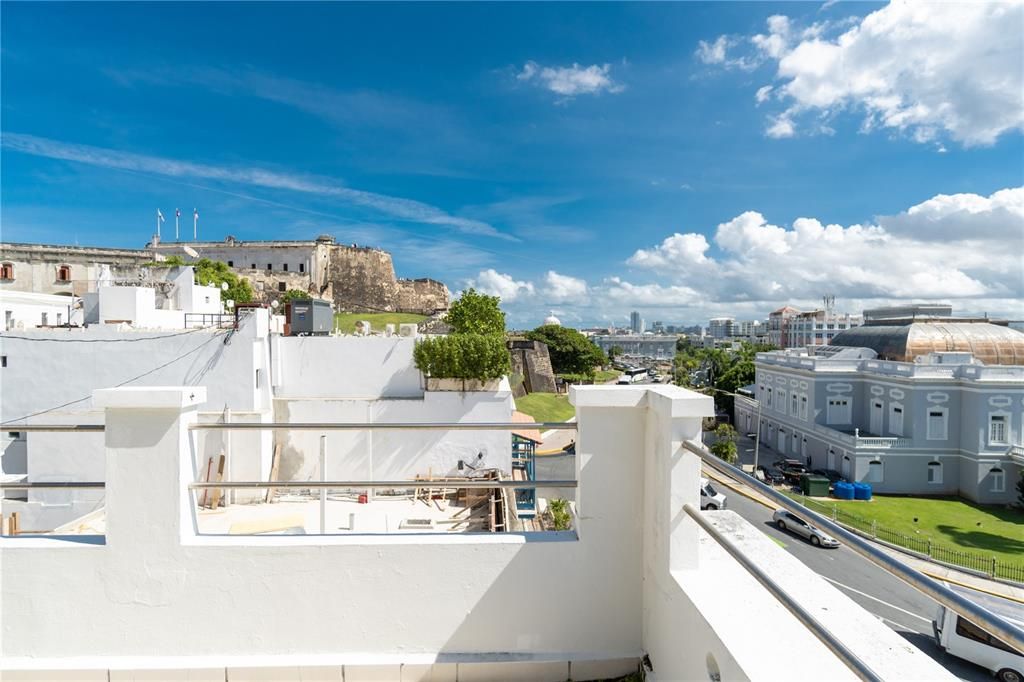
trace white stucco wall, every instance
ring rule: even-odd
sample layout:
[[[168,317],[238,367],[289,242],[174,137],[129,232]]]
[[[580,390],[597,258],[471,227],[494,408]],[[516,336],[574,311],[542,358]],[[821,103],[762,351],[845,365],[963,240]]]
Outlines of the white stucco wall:
[[[401,663],[429,664],[440,661],[478,667],[477,679],[505,679],[492,664],[574,661],[593,664],[651,655],[656,680],[708,679],[709,654],[726,679],[852,679],[848,671],[717,549],[703,546],[693,524],[681,516],[680,504],[697,504],[697,461],[681,447],[681,439],[697,435],[709,399],[675,387],[595,387],[573,390],[580,423],[578,533],[384,536],[196,536],[186,489],[192,467],[188,430],[205,398],[203,388],[116,389],[96,392],[96,405],[105,409],[108,496],[106,544],[93,545],[41,538],[0,539],[0,669],[268,666],[375,666],[380,679],[397,679]],[[752,543],[766,569],[806,597],[826,626],[836,627],[884,679],[951,679],[943,669],[763,537]],[[757,531],[728,511],[721,514],[738,542]],[[787,643],[786,657],[776,651],[779,639]],[[529,679],[563,679],[550,674]]]
[[[31,329],[43,324],[44,316],[47,325],[56,325],[80,322],[81,314],[73,308],[77,300],[75,297],[6,290],[0,290],[0,331],[12,331],[24,329]]]
[[[421,397],[423,393],[421,375],[414,365],[412,356],[415,343],[413,339],[394,337],[273,337],[273,350],[280,372],[275,375],[276,396],[280,398],[404,398]]]
[[[417,474],[439,476],[459,474],[457,466],[460,459],[479,469],[494,468],[511,473],[511,434],[507,431],[398,431],[376,430],[372,431],[326,431],[327,478],[337,480],[390,480],[411,478]],[[507,382],[503,381],[501,390],[485,392],[428,391],[418,399],[345,400],[317,399],[275,399],[275,415],[278,422],[359,423],[412,422],[419,423],[472,422],[510,422],[512,412],[512,397]],[[275,435],[282,448],[281,478],[285,480],[309,480],[319,476],[319,442],[321,434],[313,431],[281,431]]]

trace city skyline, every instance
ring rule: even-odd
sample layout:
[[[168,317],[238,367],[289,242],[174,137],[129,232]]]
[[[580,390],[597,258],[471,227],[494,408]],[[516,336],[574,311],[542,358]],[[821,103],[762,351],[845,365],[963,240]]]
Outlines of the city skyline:
[[[511,327],[536,327],[551,310],[571,326],[628,325],[630,311],[683,326],[723,315],[759,320],[783,304],[810,310],[829,292],[850,313],[885,304],[949,301],[957,313],[1023,318],[1024,180],[1022,4],[826,4],[776,4],[403,6],[402,12],[371,5],[128,5],[8,5],[3,26],[2,240],[142,248],[153,232],[158,208],[169,221],[181,209],[183,237],[191,237],[193,208],[199,209],[198,239],[311,239],[322,233],[392,251],[397,270],[444,280],[454,293],[468,286],[502,297]]]

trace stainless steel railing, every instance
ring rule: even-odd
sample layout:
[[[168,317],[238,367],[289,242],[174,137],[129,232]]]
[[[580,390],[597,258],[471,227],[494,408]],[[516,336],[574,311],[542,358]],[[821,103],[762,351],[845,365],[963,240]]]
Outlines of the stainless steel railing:
[[[555,488],[578,488],[578,480],[557,480],[527,481],[488,479],[456,479],[434,478],[432,479],[417,479],[369,481],[361,480],[321,481],[252,481],[230,482],[196,482],[189,484],[189,488],[194,490],[213,489],[256,489],[263,488],[286,489],[407,489],[419,488],[482,489],[507,488],[518,489]]]
[[[502,430],[510,431],[525,430],[574,430],[578,428],[575,422],[534,423],[478,422],[421,423],[413,422],[323,423],[300,422],[296,423],[256,423],[220,422],[218,423],[196,423],[189,426],[191,430],[308,430],[318,431],[341,430]]]
[[[811,518],[815,524],[841,540],[853,551],[933,600],[970,620],[991,634],[1017,650],[1024,651],[1024,630],[954,591],[940,582],[914,569],[883,551],[873,544],[814,511],[794,501],[736,467],[718,458],[701,444],[684,441],[683,447],[700,457],[704,463],[724,475],[756,490],[780,506],[800,516]]]

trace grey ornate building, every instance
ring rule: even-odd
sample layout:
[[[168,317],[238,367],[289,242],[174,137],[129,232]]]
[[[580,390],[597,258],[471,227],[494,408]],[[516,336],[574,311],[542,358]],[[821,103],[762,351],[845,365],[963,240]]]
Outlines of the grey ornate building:
[[[1024,333],[990,321],[949,318],[884,319],[837,335],[830,346],[815,349],[814,355],[797,349],[757,354],[754,399],[736,399],[736,428],[760,434],[763,461],[769,461],[773,454],[807,460],[812,467],[838,470],[849,480],[870,482],[877,492],[928,495],[958,495],[983,503],[1011,503],[1016,500],[1015,486],[1024,465]],[[756,424],[760,401],[760,425]]]

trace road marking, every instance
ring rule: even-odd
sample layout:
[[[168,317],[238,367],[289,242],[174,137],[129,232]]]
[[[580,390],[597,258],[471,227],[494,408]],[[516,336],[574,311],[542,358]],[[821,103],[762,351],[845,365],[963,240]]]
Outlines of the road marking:
[[[887,624],[891,627],[900,629],[900,630],[913,632],[917,634],[927,635],[928,633],[911,626],[906,625],[881,616],[877,616],[881,621]]]
[[[880,603],[888,607],[907,615],[930,624],[931,620],[897,606],[866,593],[836,581],[826,576],[820,576],[827,581],[839,587],[867,598]]]
[[[784,548],[787,546],[783,541],[779,539],[769,535],[768,537],[774,542],[781,547]]]

